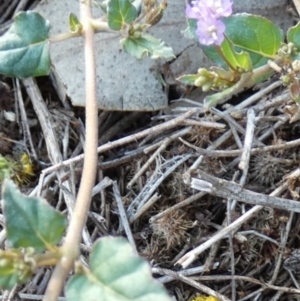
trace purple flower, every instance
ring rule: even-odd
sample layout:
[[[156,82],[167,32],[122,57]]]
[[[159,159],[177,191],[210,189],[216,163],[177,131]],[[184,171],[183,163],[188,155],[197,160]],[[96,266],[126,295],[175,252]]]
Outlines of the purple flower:
[[[186,12],[186,16],[189,18],[193,19],[197,19],[202,18],[201,8],[200,7],[198,2],[194,1],[192,1],[192,6],[188,4],[187,3]]]
[[[195,0],[191,2],[192,6],[188,4],[186,8],[186,14],[188,18],[197,19],[204,18],[202,17],[210,16],[214,18],[229,17],[232,13],[232,4],[233,4],[231,0]]]
[[[210,17],[206,17],[205,19],[199,19],[197,23],[197,28],[196,33],[199,39],[200,44],[207,45],[213,45],[211,44],[221,45],[224,39],[225,28],[225,24],[221,21]]]
[[[206,1],[199,1],[200,7],[202,7],[205,11],[209,10],[210,11],[210,15],[216,18],[227,17],[231,15],[232,13],[232,4],[233,4],[231,0],[208,0]]]
[[[191,2],[192,5],[187,4],[186,11],[186,17],[193,19],[197,19],[197,27],[196,34],[198,35],[200,43],[206,45],[210,45],[214,44],[219,45],[223,42],[224,38],[225,26],[223,22],[218,19],[222,17],[227,17],[232,14],[232,0],[195,0]]]

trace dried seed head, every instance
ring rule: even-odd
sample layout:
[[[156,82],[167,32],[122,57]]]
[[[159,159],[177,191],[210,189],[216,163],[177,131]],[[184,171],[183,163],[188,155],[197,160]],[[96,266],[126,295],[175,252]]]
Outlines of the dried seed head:
[[[148,242],[144,248],[140,250],[139,254],[143,257],[147,259],[148,261],[156,263],[164,262],[168,262],[170,259],[167,254],[166,249],[166,248],[161,246],[159,239],[155,238],[154,239],[152,238],[149,244]]]
[[[277,158],[267,155],[260,154],[256,156],[251,160],[250,171],[250,178],[256,182],[260,183],[262,185],[268,186],[273,185],[277,182],[280,181],[285,174],[286,170],[283,164],[276,160]]]
[[[154,221],[152,225],[153,230],[153,234],[163,241],[165,242],[167,250],[177,245],[181,245],[188,237],[187,229],[194,227],[194,223],[187,218],[186,214],[178,211],[173,211]]]

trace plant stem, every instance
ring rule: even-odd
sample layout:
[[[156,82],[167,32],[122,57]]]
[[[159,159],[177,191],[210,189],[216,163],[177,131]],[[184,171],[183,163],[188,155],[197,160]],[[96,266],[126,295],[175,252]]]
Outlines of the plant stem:
[[[56,35],[53,36],[49,38],[49,42],[51,43],[55,43],[64,41],[69,39],[78,37],[82,35],[81,31],[77,31],[79,32],[67,32]],[[107,22],[96,19],[91,19],[90,21],[94,29],[94,33],[101,32],[107,32],[116,33],[116,31],[111,30],[108,25]]]
[[[85,84],[86,96],[86,145],[85,150],[88,150],[88,154],[85,153],[84,163],[81,181],[75,206],[67,232],[65,241],[62,247],[63,256],[56,267],[49,282],[45,296],[45,301],[56,301],[63,287],[64,282],[69,272],[72,268],[76,259],[78,258],[80,253],[79,246],[81,240],[82,230],[85,223],[91,200],[91,193],[95,180],[97,161],[97,150],[98,128],[97,120],[98,108],[96,98],[96,73],[94,47],[94,32],[91,20],[92,18],[90,0],[80,0],[81,22],[83,26],[84,47],[85,63],[85,76],[86,80]]]
[[[55,43],[60,42],[73,38],[81,36],[83,34],[80,32],[75,32],[77,33],[69,32],[65,32],[67,33],[63,33],[50,37],[49,40],[50,43]]]

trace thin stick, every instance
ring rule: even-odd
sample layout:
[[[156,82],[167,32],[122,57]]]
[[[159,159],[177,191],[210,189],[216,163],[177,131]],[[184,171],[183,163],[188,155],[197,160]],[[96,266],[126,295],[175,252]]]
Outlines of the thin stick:
[[[114,181],[113,184],[113,192],[119,211],[119,215],[121,219],[123,227],[124,227],[128,240],[132,246],[136,253],[137,253],[136,245],[131,231],[129,223],[127,217],[124,207],[121,197],[119,189],[116,181]]]
[[[213,290],[208,287],[201,284],[179,273],[175,272],[171,270],[159,268],[152,268],[152,272],[161,274],[171,276],[176,279],[180,280],[197,289],[211,296],[213,296],[219,300],[222,301],[230,301],[230,299],[229,299],[223,295]]]
[[[144,206],[138,209],[134,216],[130,219],[130,223],[132,223],[134,222],[150,208],[161,198],[161,196],[157,194],[159,193],[155,193],[148,201]]]
[[[215,122],[205,121],[200,120],[186,119],[184,122],[184,124],[189,125],[193,125],[202,127],[218,129],[223,129],[227,126],[224,124]]]
[[[235,276],[235,257],[233,247],[233,237],[232,233],[229,233],[228,236],[229,243],[230,261],[231,261],[230,268],[231,276]],[[236,301],[236,282],[234,278],[231,281],[231,297],[232,301]],[[227,226],[231,224],[231,201],[229,198],[227,201]]]
[[[193,275],[202,273],[206,271],[205,268],[205,266],[196,266],[198,267],[188,268],[190,269],[181,270],[176,273],[181,274],[184,276],[191,276]],[[168,275],[157,278],[157,280],[162,283],[168,283],[174,280],[176,280],[175,278],[169,275]],[[213,264],[212,269],[217,269],[219,265],[219,262],[217,262]],[[154,274],[156,273],[156,269],[154,266],[152,269],[152,273]]]
[[[187,134],[192,131],[192,127],[186,127],[182,129],[173,133],[172,135],[167,138],[174,140]],[[157,142],[152,144],[153,145],[145,146],[143,153],[147,154],[155,149],[157,149],[161,144],[164,138],[164,136],[163,135],[162,139]]]
[[[18,79],[16,79],[17,95],[22,122],[23,132],[25,139],[24,143],[26,144],[26,139],[27,137],[30,146],[31,152],[32,155],[35,160],[38,160],[37,154],[36,153],[35,148],[33,144],[30,130],[26,113],[23,99],[20,87],[20,83]]]
[[[242,186],[233,182],[222,179],[217,178],[213,176],[207,174],[200,170],[199,172],[201,180],[193,178],[191,183],[191,187],[195,189],[200,190],[198,187],[198,182],[200,182],[201,188],[206,184],[205,188],[207,192],[219,197],[226,198],[233,198],[245,203],[249,204],[265,206],[281,209],[293,212],[300,212],[300,203],[297,201],[276,197],[270,196],[263,194],[258,193],[242,188]]]
[[[170,207],[162,212],[161,212],[156,215],[151,217],[149,221],[151,223],[152,223],[156,220],[173,211],[175,211],[194,202],[198,200],[206,194],[207,193],[201,192],[198,193],[191,196],[185,200],[171,207]]]
[[[237,105],[226,110],[227,113],[233,111],[240,110],[244,108],[248,107],[255,102],[259,100],[265,95],[266,95],[272,91],[280,86],[282,86],[282,82],[281,81],[277,81],[267,86],[266,88],[262,89],[258,92],[246,99],[242,102]]]
[[[282,236],[282,240],[280,246],[281,252],[279,252],[279,253],[273,274],[271,279],[269,282],[269,284],[271,284],[275,283],[278,277],[278,275],[282,266],[282,262],[284,254],[283,254],[285,249],[287,245],[288,239],[290,232],[294,215],[294,212],[290,212],[290,214],[288,222],[287,221],[285,229],[283,229],[284,232]]]
[[[244,148],[242,153],[240,162],[238,166],[240,169],[248,171],[251,149],[254,135],[255,123],[255,115],[253,110],[249,109],[247,113],[247,125],[245,139],[244,144]]]
[[[270,108],[279,106],[286,102],[290,99],[290,95],[288,91],[281,94],[280,94],[273,99],[269,101],[266,101],[262,103],[260,103],[252,107],[253,110],[257,113],[261,112],[262,111],[266,111]],[[232,110],[230,108],[230,115],[234,117],[237,116],[242,116],[247,113],[248,108],[241,109],[237,109],[235,106]]]
[[[242,154],[243,150],[209,150],[200,148],[193,145],[189,143],[181,138],[179,138],[180,141],[186,145],[196,150],[200,155],[204,155],[210,157],[234,157],[238,156]],[[298,139],[280,144],[268,146],[257,148],[253,148],[251,151],[251,155],[258,154],[266,152],[271,152],[295,147],[300,146],[300,139]]]

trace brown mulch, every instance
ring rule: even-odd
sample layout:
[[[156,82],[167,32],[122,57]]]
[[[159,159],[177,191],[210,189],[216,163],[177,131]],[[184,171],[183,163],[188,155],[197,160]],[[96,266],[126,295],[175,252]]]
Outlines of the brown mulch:
[[[103,235],[125,236],[133,243],[139,254],[150,262],[154,276],[165,285],[171,295],[178,301],[188,301],[198,294],[216,295],[221,300],[300,300],[298,277],[300,273],[299,200],[300,124],[297,118],[298,107],[290,98],[288,93],[275,76],[272,80],[216,109],[207,109],[191,95],[183,95],[180,103],[173,102],[172,109],[153,113],[99,112],[99,150],[98,177],[81,247],[83,258],[87,261],[93,242]],[[0,154],[13,156],[19,148],[30,154],[35,170],[36,177],[31,179],[30,183],[20,183],[22,191],[28,194],[40,194],[52,205],[66,214],[72,209],[80,179],[84,144],[84,108],[73,108],[68,102],[61,103],[49,78],[43,77],[32,83],[0,77]],[[5,291],[0,296],[6,300],[41,300],[51,273],[51,268],[40,269],[27,285],[18,287],[12,292]],[[7,248],[3,234],[3,218],[0,214],[0,248]],[[47,148],[47,139],[53,134],[56,140],[52,149]],[[46,133],[43,127],[46,118],[50,123],[53,133]],[[6,26],[11,21],[9,15],[0,22]],[[32,2],[24,0],[25,8],[29,8]],[[41,103],[42,109],[36,106],[37,97]],[[116,181],[117,186],[113,190],[112,181]],[[126,218],[119,212],[125,209]],[[189,260],[191,255],[195,255],[194,260]]]

